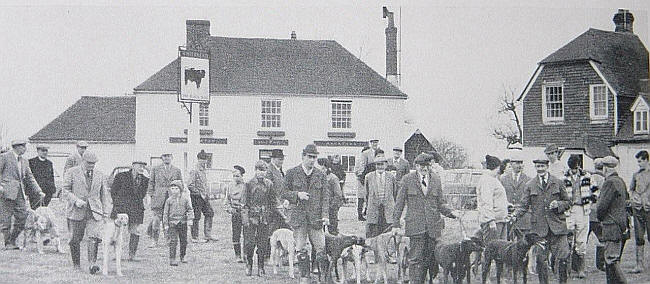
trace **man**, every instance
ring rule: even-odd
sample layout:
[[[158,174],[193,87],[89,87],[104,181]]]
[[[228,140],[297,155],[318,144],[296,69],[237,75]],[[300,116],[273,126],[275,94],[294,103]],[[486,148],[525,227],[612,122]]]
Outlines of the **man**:
[[[556,178],[561,179],[565,171],[565,169],[559,159],[560,152],[556,144],[548,144],[544,151],[549,161],[548,172]]]
[[[141,233],[144,216],[145,204],[149,179],[143,175],[146,162],[137,160],[132,162],[132,169],[126,172],[119,173],[115,176],[114,181],[110,189],[112,199],[113,203],[113,207],[110,218],[114,220],[118,214],[128,214],[128,229],[130,234],[129,247],[129,261],[137,261],[135,257]]]
[[[540,283],[549,283],[548,274],[548,263],[549,249],[559,262],[559,283],[566,283],[568,277],[567,264],[567,260],[569,256],[569,248],[567,238],[568,231],[565,218],[564,212],[569,209],[571,205],[571,201],[567,193],[563,182],[548,172],[549,164],[549,160],[545,157],[541,157],[533,161],[537,172],[537,176],[529,181],[526,185],[523,197],[522,207],[515,212],[515,220],[521,217],[527,212],[531,212],[532,233],[536,233],[538,236],[546,239],[547,245],[546,249],[538,253],[536,261],[536,267],[539,280]]]
[[[286,189],[282,194],[283,199],[288,200],[292,206],[290,214],[289,220],[294,232],[294,237],[296,245],[296,251],[299,251],[300,283],[309,283],[310,269],[309,253],[305,248],[307,238],[311,245],[316,251],[316,255],[317,263],[326,263],[328,260],[324,250],[325,248],[325,239],[323,230],[323,226],[329,225],[329,195],[326,186],[327,183],[325,175],[321,170],[314,168],[314,164],[319,154],[314,144],[309,144],[303,149],[302,156],[302,163],[288,171],[285,178],[286,184]]]
[[[357,160],[357,164],[355,167],[355,172],[358,177],[360,177],[360,180],[363,180],[363,173],[367,166],[373,162],[376,155],[376,152],[379,148],[379,139],[371,139],[369,142],[370,148],[362,152],[361,156]]]
[[[632,179],[630,186],[630,201],[634,218],[636,253],[636,267],[629,273],[640,273],[644,271],[644,248],[646,233],[649,240],[650,238],[650,223],[648,219],[650,218],[650,178],[649,155],[647,151],[641,150],[635,156],[640,170],[634,173]]]
[[[94,168],[98,160],[94,153],[87,151],[82,156],[84,162],[81,165],[70,168],[65,174],[61,197],[69,203],[66,216],[68,221],[68,227],[72,234],[70,241],[70,251],[74,269],[80,269],[80,244],[86,234],[88,240],[88,261],[90,265],[89,270],[91,274],[96,274],[101,270],[96,264],[97,259],[98,245],[101,241],[101,235],[104,225],[104,219],[110,212],[111,198],[104,174]]]
[[[36,181],[28,164],[23,155],[26,151],[26,146],[27,142],[24,140],[15,140],[11,142],[12,150],[0,155],[0,219],[1,231],[4,236],[5,246],[5,250],[17,250],[16,239],[24,228],[27,215],[26,199],[30,193],[39,196],[42,200],[45,195]],[[14,220],[12,229],[12,216]]]
[[[510,156],[510,162],[512,171],[509,175],[505,173],[501,175],[500,180],[506,192],[506,196],[509,204],[512,204],[515,208],[520,208],[522,205],[524,190],[526,183],[531,179],[523,171],[523,160],[517,153]],[[520,232],[522,236],[531,229],[530,218],[530,214],[528,211],[508,229],[508,237],[510,237],[512,229],[514,228]]]
[[[410,167],[409,162],[402,157],[403,150],[399,147],[394,147],[393,150],[393,157],[390,161],[389,159],[389,164],[395,166],[397,170],[396,179],[398,181],[400,181],[402,177],[410,172]]]
[[[425,152],[425,153],[429,155],[429,158],[431,166],[432,167],[430,167],[433,172],[440,176],[444,170],[444,169],[440,164],[440,163],[442,161],[442,157],[437,151],[433,150]]]
[[[591,211],[591,203],[593,199],[591,188],[591,175],[580,168],[580,158],[577,156],[571,156],[567,162],[569,169],[565,174],[564,178],[565,186],[569,191],[572,204],[569,215],[567,219],[567,224],[569,231],[573,232],[574,240],[574,249],[576,253],[576,258],[572,260],[572,264],[575,263],[578,271],[577,277],[581,279],[586,277],[584,270],[584,259],[586,252],[586,244],[588,236],[589,215]]]
[[[366,220],[363,215],[364,215],[363,212],[365,200],[364,189],[364,182],[357,173],[358,166],[359,165],[355,166],[355,175],[357,175],[356,183],[357,187],[356,189],[357,197],[357,209],[358,221],[366,221]],[[364,158],[364,153],[371,147],[367,146],[364,146],[366,147],[362,148],[361,153],[356,159],[358,161]],[[363,170],[361,170],[361,174],[363,174]]]
[[[480,233],[483,239],[483,243],[487,243],[492,240],[497,239],[505,240],[507,236],[506,218],[508,214],[507,209],[507,201],[506,192],[500,181],[496,178],[500,174],[501,162],[497,157],[486,155],[485,160],[486,169],[489,171],[480,177],[477,187],[478,208],[479,214]]]
[[[240,242],[242,234],[242,228],[243,228],[241,212],[242,206],[241,199],[245,189],[245,185],[243,177],[245,173],[244,168],[235,164],[233,172],[233,184],[229,184],[225,191],[224,204],[226,207],[226,212],[231,215],[232,241],[237,263],[243,263],[241,251],[242,247]]]
[[[338,177],[332,172],[331,167],[331,161],[327,158],[318,158],[317,163],[315,163],[315,167],[325,173],[327,183],[326,188],[328,189],[329,199],[329,215],[328,213],[330,223],[327,229],[330,234],[334,235],[338,235],[338,212],[343,203],[343,193],[341,189]]]
[[[410,238],[409,267],[410,283],[419,284],[424,283],[426,272],[431,269],[431,274],[437,273],[438,265],[433,256],[433,251],[444,227],[444,221],[441,217],[441,214],[450,218],[457,218],[447,206],[442,191],[440,178],[430,170],[430,162],[426,154],[419,154],[414,161],[416,170],[404,176],[400,182],[401,186],[398,193],[393,218],[393,234],[399,231],[401,217],[405,206],[407,207],[405,221],[405,235]]]
[[[76,145],[77,152],[73,153],[72,155],[67,158],[64,168],[64,174],[69,169],[73,167],[81,165],[83,162],[82,156],[89,146],[87,142],[83,141],[78,141]]]
[[[341,163],[341,156],[339,155],[334,155],[331,162],[330,167],[332,172],[336,175],[339,180],[340,188],[343,189],[344,187],[346,176],[346,171]]]
[[[45,195],[40,205],[38,204],[39,198],[33,195],[30,195],[30,204],[34,210],[39,206],[48,207],[52,197],[56,192],[56,188],[54,180],[54,176],[53,165],[51,161],[47,159],[49,147],[44,145],[39,145],[36,147],[37,151],[37,156],[29,160],[29,165],[36,181]]]
[[[271,155],[271,162],[267,171],[266,178],[272,182],[274,196],[277,200],[273,203],[281,208],[274,208],[269,211],[268,229],[270,233],[268,237],[270,242],[270,234],[280,228],[288,228],[282,209],[283,202],[280,199],[281,194],[284,190],[284,178],[285,174],[283,170],[284,155],[282,149],[273,149]],[[263,247],[267,251],[264,251],[266,258],[270,257],[270,243]]]
[[[180,169],[172,165],[173,157],[171,153],[163,153],[161,156],[162,164],[153,168],[151,172],[147,191],[150,199],[150,205],[152,213],[152,218],[147,230],[147,234],[151,237],[153,241],[150,247],[156,246],[159,240],[160,228],[163,216],[163,211],[165,202],[169,196],[169,188],[171,184],[171,181],[178,180],[182,181],[182,174]],[[181,192],[184,190],[181,187]]]
[[[372,238],[382,233],[392,224],[396,222],[393,218],[395,207],[395,199],[398,189],[398,184],[394,176],[386,171],[388,161],[385,157],[381,157],[374,160],[376,170],[366,175],[365,180],[365,197],[367,209],[366,238]]]
[[[625,239],[623,232],[628,231],[628,221],[626,207],[626,203],[627,195],[625,183],[618,175],[615,169],[618,164],[618,160],[612,156],[608,156],[603,159],[603,171],[606,177],[596,207],[598,219],[603,221],[601,221],[603,233],[602,237],[605,247],[605,254],[607,283],[626,283],[626,279],[620,269],[619,264],[622,251],[622,243]]]
[[[212,224],[214,213],[213,209],[209,202],[208,195],[209,186],[206,171],[208,156],[203,149],[197,155],[198,160],[196,168],[190,172],[188,188],[190,192],[190,195],[194,212],[194,220],[191,227],[191,236],[193,242],[198,242],[199,228],[199,223],[202,214],[205,215],[204,222],[204,232],[205,242],[216,241],[218,240],[211,235],[212,228]]]
[[[595,260],[596,268],[602,271],[606,271],[605,266],[605,261],[604,254],[605,248],[602,242],[602,226],[597,216],[597,211],[594,205],[589,215],[589,230],[588,237],[591,232],[593,232],[596,238],[595,241],[596,250],[595,255]],[[594,172],[591,178],[592,193],[594,191],[594,198],[597,200],[599,196],[602,186],[605,180],[603,172],[604,167],[602,158],[595,158],[594,161]]]

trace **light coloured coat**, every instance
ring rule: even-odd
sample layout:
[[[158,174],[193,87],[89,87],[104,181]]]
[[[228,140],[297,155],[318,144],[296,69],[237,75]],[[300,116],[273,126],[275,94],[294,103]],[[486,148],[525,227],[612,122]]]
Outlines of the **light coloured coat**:
[[[37,195],[42,192],[33,175],[27,159],[21,157],[22,161],[22,167],[19,168],[18,161],[16,158],[15,152],[9,151],[0,156],[0,197],[10,200],[14,200],[18,197],[18,192],[22,190],[26,198],[31,193]]]
[[[171,164],[169,170],[164,165],[159,165],[153,168],[151,172],[148,187],[148,193],[151,197],[151,208],[156,208],[163,209],[165,202],[169,196],[169,189],[171,181],[178,180],[182,180],[182,174],[180,169],[172,165]]]
[[[68,206],[66,215],[67,219],[78,221],[84,220],[87,215],[88,208],[90,208],[93,219],[98,221],[109,215],[112,209],[112,204],[110,192],[106,182],[107,180],[105,175],[97,169],[93,170],[93,178],[89,187],[86,177],[86,169],[83,164],[72,168],[65,173],[62,191],[62,198],[68,201]],[[74,204],[79,200],[84,200],[87,204],[82,207],[78,207]]]
[[[378,224],[379,220],[379,208],[382,203],[384,206],[384,213],[385,219],[388,224],[392,224],[396,221],[393,217],[395,206],[395,201],[398,191],[398,184],[393,174],[386,172],[383,173],[383,187],[382,187],[379,179],[379,175],[377,171],[372,172],[367,174],[365,178],[365,198],[367,201],[367,223],[372,224]],[[384,196],[383,201],[379,196],[379,191],[383,191]]]

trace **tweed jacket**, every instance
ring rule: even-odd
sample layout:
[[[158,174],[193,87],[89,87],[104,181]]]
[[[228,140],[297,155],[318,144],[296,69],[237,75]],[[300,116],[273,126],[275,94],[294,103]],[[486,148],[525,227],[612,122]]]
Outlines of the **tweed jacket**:
[[[522,171],[519,176],[516,182],[511,172],[507,174],[501,175],[500,180],[505,189],[508,202],[516,207],[521,207],[523,200],[523,196],[525,192],[525,187],[530,178]],[[531,228],[530,219],[531,217],[530,212],[527,212],[519,218],[516,222],[517,227],[522,230],[528,230]]]
[[[176,180],[182,180],[182,174],[180,169],[172,165],[170,165],[169,171],[164,164],[156,166],[152,170],[150,176],[148,187],[148,193],[151,197],[151,202],[150,204],[151,208],[163,209],[165,202],[169,196],[169,188],[171,181]]]
[[[61,195],[63,199],[68,201],[68,206],[66,215],[67,219],[79,221],[83,220],[89,215],[96,220],[101,220],[111,212],[112,201],[105,175],[97,169],[93,170],[93,176],[90,185],[87,181],[85,165],[82,165],[71,168],[64,174],[64,182]],[[74,204],[78,200],[82,200],[87,203],[82,207],[78,207]]]
[[[379,175],[377,171],[374,171],[366,175],[365,180],[365,191],[367,203],[367,215],[366,219],[368,224],[378,224],[379,220],[379,208],[382,203],[384,207],[384,216],[387,223],[391,224],[395,222],[393,218],[395,207],[395,201],[398,191],[398,183],[392,173],[384,171],[383,176],[383,188],[380,184]],[[379,197],[380,191],[383,191],[383,199]]]
[[[112,213],[110,217],[113,219],[117,218],[117,214],[121,214],[123,213],[128,215],[130,224],[142,224],[144,217],[144,204],[143,200],[147,193],[147,188],[150,180],[142,174],[138,174],[138,183],[133,176],[133,170],[120,173],[117,174],[110,190],[113,203]]]
[[[83,164],[83,160],[80,154],[76,151],[72,154],[72,155],[67,158],[64,167],[64,174],[71,168]]]
[[[393,165],[397,168],[396,181],[400,181],[402,177],[410,172],[410,165],[408,161],[401,157],[400,157],[396,163],[394,159],[394,158],[389,159],[389,164]]]
[[[248,223],[256,225],[259,224],[268,225],[271,213],[271,212],[275,210],[276,204],[276,198],[274,193],[273,184],[269,179],[264,178],[260,180],[254,177],[250,181],[246,182],[244,191],[241,198],[242,210],[242,219],[246,225]]]
[[[426,196],[422,188],[418,172],[411,172],[402,178],[396,202],[393,218],[393,227],[400,227],[400,220],[405,206],[407,207],[405,218],[405,232],[407,237],[426,234],[433,238],[439,238],[444,228],[444,221],[441,216],[441,214],[449,217],[453,216],[450,208],[448,208],[442,190],[441,180],[438,175],[432,172],[429,173],[429,182],[427,185],[428,190]]]
[[[286,190],[282,193],[282,197],[290,202],[289,226],[295,227],[303,226],[307,225],[316,228],[322,226],[322,218],[329,218],[329,207],[330,197],[325,174],[320,170],[314,167],[312,170],[311,177],[307,176],[303,169],[301,164],[287,171],[285,178],[286,186]],[[299,200],[297,192],[305,192],[309,194],[309,200]]]
[[[208,184],[207,174],[205,169],[201,169],[197,166],[195,169],[190,172],[189,177],[188,188],[191,195],[197,196],[197,195],[206,200],[208,199],[209,183]]]
[[[280,171],[280,170],[273,165],[269,163],[266,178],[270,180],[271,181],[273,185],[272,186],[274,191],[277,195],[276,196],[278,202],[280,202],[281,195],[285,188],[285,183],[284,176]]]
[[[626,209],[626,201],[628,196],[625,183],[621,177],[615,172],[605,178],[599,198],[596,204],[597,218],[601,220],[602,228],[602,237],[599,241],[618,241],[622,239],[622,232],[626,230],[628,226],[628,217]]]
[[[329,190],[330,201],[329,206],[331,210],[338,210],[342,205],[344,197],[341,187],[340,181],[338,177],[332,172],[326,176],[327,186]]]
[[[35,195],[39,195],[42,191],[35,179],[29,166],[29,163],[27,159],[21,157],[22,161],[22,167],[19,168],[18,161],[14,152],[12,150],[0,155],[0,197],[10,200],[15,200],[22,189],[26,199],[30,194]]]
[[[531,222],[532,232],[536,233],[541,237],[547,236],[549,230],[556,235],[564,235],[568,234],[565,211],[569,209],[572,204],[570,198],[567,193],[563,181],[548,173],[548,179],[546,188],[542,188],[541,182],[539,176],[534,177],[526,184],[524,192],[522,205],[515,213],[517,219],[527,212],[531,212]],[[558,207],[550,210],[549,206],[552,201],[558,201]]]

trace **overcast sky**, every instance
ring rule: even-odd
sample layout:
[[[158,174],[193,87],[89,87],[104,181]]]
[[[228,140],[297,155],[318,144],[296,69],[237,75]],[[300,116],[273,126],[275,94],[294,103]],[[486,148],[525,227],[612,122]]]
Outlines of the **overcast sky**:
[[[202,6],[184,6],[147,1],[143,4],[105,5],[79,6],[87,2],[54,1],[57,5],[44,6],[37,2],[19,2],[18,6],[0,6],[0,78],[3,88],[0,92],[0,122],[6,126],[11,137],[27,137],[34,134],[82,96],[95,95],[115,96],[127,93],[177,56],[177,46],[185,44],[185,19],[210,19],[212,35],[239,37],[288,38],[294,29],[299,39],[334,39],[383,76],[385,72],[385,21],[382,17],[382,4],[353,6],[344,1],[328,2],[328,7],[307,2],[265,1],[259,3],[225,2],[217,4],[213,1],[197,3]],[[635,17],[634,31],[647,46],[648,40],[648,1],[633,1],[563,1],[493,1],[487,4],[476,1],[444,1],[408,1],[401,4],[401,56],[402,90],[409,95],[409,113],[428,138],[446,137],[467,147],[474,160],[486,153],[502,153],[502,146],[490,137],[489,122],[498,99],[506,87],[521,92],[539,61],[591,27],[604,30],[614,30],[612,18],[618,8],[629,8]],[[400,24],[400,2],[388,2],[388,7],[396,13],[396,24]]]

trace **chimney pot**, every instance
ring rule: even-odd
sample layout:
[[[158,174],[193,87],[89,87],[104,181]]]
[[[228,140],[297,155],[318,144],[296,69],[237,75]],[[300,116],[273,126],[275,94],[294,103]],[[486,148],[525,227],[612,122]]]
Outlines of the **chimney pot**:
[[[297,38],[296,33],[297,32],[293,31],[291,33],[291,38],[292,40],[296,40]]]
[[[206,20],[186,20],[186,48],[189,50],[208,50],[207,41],[210,36],[210,22]]]
[[[614,15],[613,20],[615,24],[615,32],[624,32],[633,33],[633,23],[634,19],[633,14],[628,11],[630,10],[624,9],[618,9],[618,12]]]

